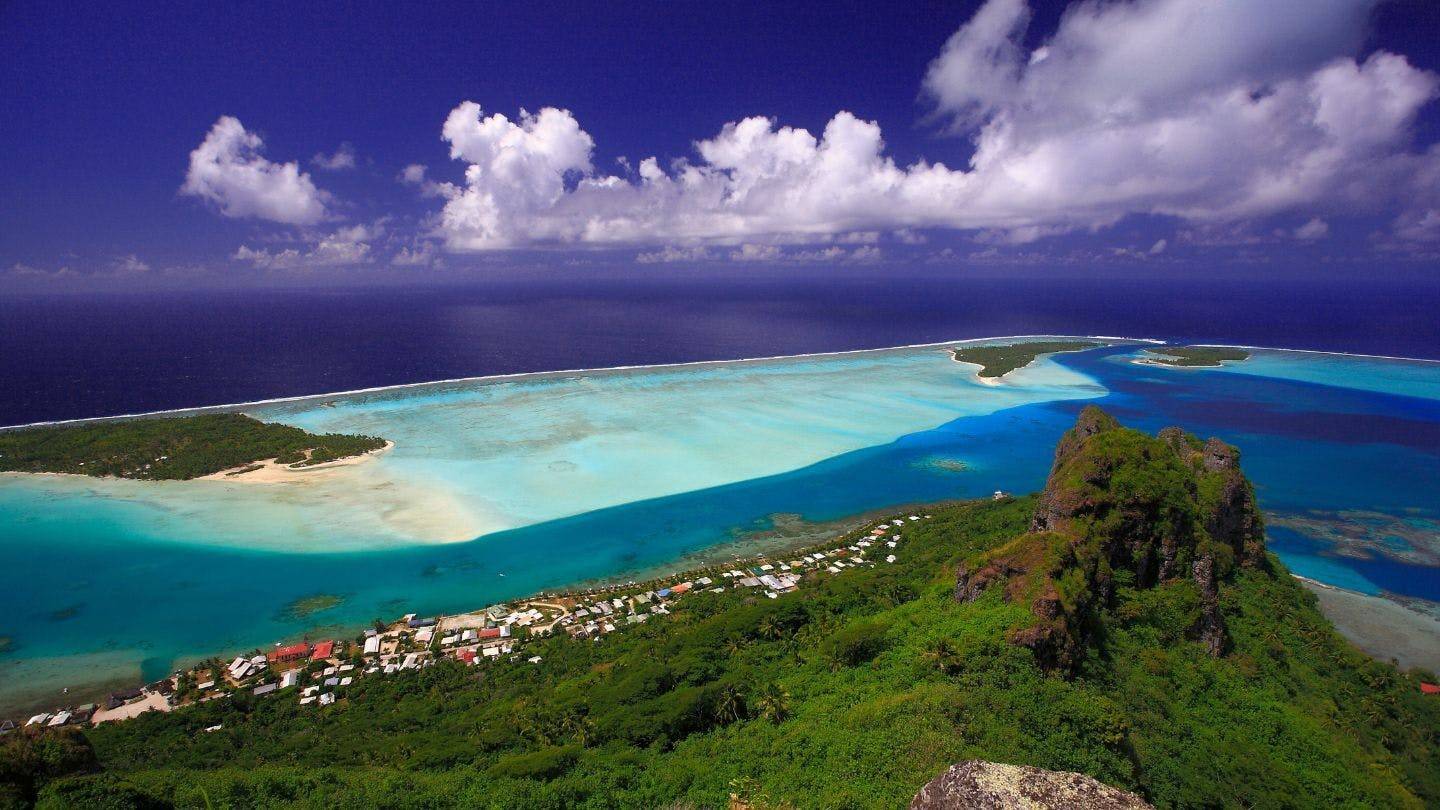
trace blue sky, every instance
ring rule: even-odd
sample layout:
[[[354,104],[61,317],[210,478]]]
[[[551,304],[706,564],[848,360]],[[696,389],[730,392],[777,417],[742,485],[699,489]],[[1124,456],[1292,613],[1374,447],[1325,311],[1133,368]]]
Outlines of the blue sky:
[[[837,268],[849,272],[1122,266],[1141,272],[1424,272],[1440,266],[1440,3],[1356,0],[1140,0],[1102,5],[991,0],[987,3],[694,5],[669,3],[369,4],[358,9],[298,3],[148,4],[144,9],[17,1],[0,6],[0,176],[0,288],[252,284],[386,279],[406,283],[464,276],[618,271],[656,274]]]

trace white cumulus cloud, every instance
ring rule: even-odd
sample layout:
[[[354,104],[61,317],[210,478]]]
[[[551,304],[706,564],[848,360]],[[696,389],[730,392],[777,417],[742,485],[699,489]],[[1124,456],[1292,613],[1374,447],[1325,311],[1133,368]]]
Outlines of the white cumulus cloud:
[[[297,162],[274,163],[262,156],[263,142],[259,136],[246,130],[239,120],[231,116],[223,116],[216,122],[200,145],[191,154],[186,178],[179,193],[195,196],[214,204],[224,216],[236,218],[258,218],[281,223],[303,225],[318,222],[326,216],[328,195],[316,187],[307,174],[300,172]]]
[[[111,271],[117,274],[135,274],[146,273],[151,270],[151,265],[134,254],[129,254],[115,258],[110,267]]]
[[[405,267],[428,267],[436,264],[439,260],[432,244],[426,243],[416,246],[402,246],[400,250],[393,255],[390,261],[390,265]]]
[[[1402,240],[1417,242],[1435,242],[1440,241],[1440,208],[1431,208],[1408,212],[1397,218],[1394,227],[1395,236]]]
[[[352,169],[357,165],[357,157],[353,145],[344,141],[332,154],[318,153],[312,157],[312,163],[322,169],[333,171],[338,171]]]
[[[637,263],[646,264],[709,261],[715,259],[709,249],[703,246],[685,247],[666,245],[662,249],[637,254],[636,259]]]
[[[1329,233],[1330,228],[1327,222],[1317,217],[1311,219],[1302,225],[1295,229],[1293,236],[1296,238],[1304,241],[1311,241],[1320,239],[1326,237]]]
[[[568,111],[547,107],[532,115],[523,110],[514,122],[499,112],[484,118],[480,105],[465,101],[450,113],[442,128],[442,137],[451,144],[451,157],[467,162],[466,187],[446,190],[449,198],[442,213],[442,228],[452,249],[485,249],[544,239],[545,214],[566,196],[566,175],[590,173],[593,141]]]
[[[766,244],[746,243],[730,253],[729,257],[731,261],[740,262],[772,262],[778,260],[782,255],[781,250],[778,246]]]
[[[243,244],[233,255],[232,259],[250,263],[259,269],[272,270],[305,269],[362,265],[371,262],[371,241],[380,235],[380,229],[374,226],[356,225],[318,236],[305,250],[291,248],[275,251],[264,248],[255,249]]]
[[[594,141],[570,111],[549,107],[511,119],[467,101],[450,112],[441,132],[453,158],[465,164],[464,184],[432,184],[445,201],[436,233],[450,250],[487,250],[547,243],[604,245],[739,244],[738,255],[747,259],[767,243],[833,242],[838,234],[937,228],[980,231],[992,242],[1021,243],[1072,230],[1102,228],[1131,213],[1170,215],[1201,226],[1290,212],[1305,214],[1338,202],[1359,210],[1398,210],[1418,201],[1440,206],[1420,178],[1440,176],[1440,153],[1412,151],[1412,125],[1418,111],[1435,97],[1440,80],[1397,55],[1380,51],[1359,62],[1355,57],[1374,0],[1234,0],[1216,4],[1177,0],[1074,4],[1047,41],[1033,49],[1024,45],[1031,15],[1025,0],[990,0],[950,39],[927,73],[924,86],[951,131],[972,138],[974,152],[952,165],[922,160],[903,167],[887,155],[879,125],[842,110],[817,134],[757,116],[730,123],[712,137],[695,142],[695,156],[663,165],[655,157],[621,162],[622,177],[595,170]],[[1396,230],[1427,232],[1422,214],[1397,222]]]

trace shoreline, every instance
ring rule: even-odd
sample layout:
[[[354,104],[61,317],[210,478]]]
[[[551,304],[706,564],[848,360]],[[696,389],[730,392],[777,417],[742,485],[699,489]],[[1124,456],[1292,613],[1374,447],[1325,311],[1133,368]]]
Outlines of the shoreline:
[[[576,374],[695,367],[888,352],[1007,340],[1025,340],[1049,338],[1074,338],[1165,345],[1166,341],[1153,338],[1033,334],[971,338],[887,347],[740,358],[539,371],[473,376],[272,398],[245,402],[185,407],[133,413],[46,421],[0,426],[0,431],[18,430],[29,428],[183,414],[195,414],[216,411],[233,411],[245,408],[376,393],[422,387],[534,377],[538,378]]]
[[[742,532],[726,541],[688,553],[668,563],[575,582],[558,591],[545,591],[522,598],[531,599],[544,595],[586,592],[622,586],[631,581],[639,582],[688,574],[718,565],[768,558],[775,555],[788,554],[824,544],[881,518],[904,512],[943,508],[986,499],[979,498],[907,503],[873,509],[825,521],[807,521],[797,515],[782,513],[769,516],[776,525],[771,528]]]
[[[305,474],[313,471],[322,472],[356,465],[377,457],[396,446],[393,441],[386,440],[384,447],[318,464],[298,468],[276,463],[274,458],[258,460],[247,464],[188,479],[156,479],[132,478],[111,475],[97,476],[80,473],[45,471],[36,472],[12,470],[0,471],[0,478],[7,477],[28,478],[38,476],[45,476],[84,480],[156,483],[186,483],[194,481],[243,481],[249,483],[289,483],[304,480]]]
[[[823,521],[807,521],[795,514],[773,514],[770,528],[737,533],[731,540],[684,555],[668,563],[616,573],[605,577],[576,581],[554,589],[544,589],[511,599],[448,612],[424,613],[437,621],[480,614],[496,605],[524,605],[546,600],[563,602],[581,600],[620,589],[657,585],[678,578],[693,579],[727,566],[750,567],[824,546],[884,519],[908,513],[927,514],[931,511],[985,500],[981,498],[899,504]],[[1440,619],[1386,596],[1367,595],[1288,571],[1289,575],[1317,597],[1319,610],[1341,636],[1362,653],[1378,661],[1394,663],[1401,672],[1421,668],[1440,672],[1440,647],[1433,643],[1440,635]],[[138,674],[116,674],[86,684],[60,687],[71,702],[99,701],[117,689],[126,689],[142,681]],[[208,654],[193,653],[173,660],[168,670],[186,673],[205,661],[267,650],[267,646],[215,650]],[[315,624],[297,636],[306,640],[328,636],[340,639],[369,628],[368,622]],[[33,695],[1,710],[0,715],[16,718],[54,706],[57,696],[52,692],[46,696]]]
[[[1184,370],[1211,370],[1225,367],[1229,364],[1238,364],[1246,362],[1245,360],[1235,361],[1221,361],[1211,365],[1206,365],[1167,363],[1145,358],[1130,359],[1131,364],[1153,367],[1159,367]]]
[[[1317,597],[1319,608],[1338,633],[1364,654],[1383,662],[1393,662],[1404,672],[1418,667],[1440,673],[1440,619],[1411,608],[1396,600],[1385,596],[1372,596],[1322,582],[1291,572],[1292,576]]]
[[[1040,360],[1049,358],[1059,354],[1072,353],[1094,349],[1113,347],[1116,343],[1132,340],[1127,338],[1111,338],[1095,336],[1086,336],[1090,340],[1107,341],[1081,349],[1070,349],[1040,353],[1033,356],[1029,362],[993,377],[986,377],[982,373],[988,367],[982,364],[958,359],[954,350],[950,351],[951,361],[962,365],[973,366],[977,369],[973,374],[973,382],[992,387],[1002,387],[1005,383],[1005,378],[1017,372],[1022,371]],[[1063,336],[1044,336],[1048,337],[1065,337]]]
[[[370,461],[391,450],[395,445],[394,441],[386,440],[384,446],[380,448],[318,464],[299,467],[277,463],[276,458],[266,459],[190,479],[196,481],[212,481],[271,484],[300,483],[335,470],[350,467]]]
[[[779,562],[781,557],[824,546],[885,518],[894,519],[896,515],[958,505],[985,499],[961,499],[932,502],[899,504],[823,521],[805,521],[797,515],[781,514],[771,515],[773,525],[769,528],[737,533],[726,541],[687,554],[663,564],[614,573],[608,576],[575,581],[552,589],[543,589],[507,600],[462,608],[454,611],[420,613],[437,621],[479,614],[496,605],[521,605],[543,600],[579,600],[605,592],[651,583],[659,584],[676,578],[697,576],[724,567]],[[0,707],[0,717],[22,720],[25,715],[54,709],[58,701],[102,703],[111,693],[144,684],[139,672],[123,674],[117,672],[81,685],[55,684],[45,696],[34,694],[20,698],[13,706]],[[167,672],[188,672],[206,661],[272,649],[266,645],[217,649],[204,653],[191,653],[171,660]],[[370,622],[333,622],[314,625],[289,638],[310,639],[327,637],[344,640],[371,627]],[[11,669],[23,668],[27,662],[13,662]],[[36,659],[40,665],[57,659]],[[8,667],[0,660],[0,673]]]

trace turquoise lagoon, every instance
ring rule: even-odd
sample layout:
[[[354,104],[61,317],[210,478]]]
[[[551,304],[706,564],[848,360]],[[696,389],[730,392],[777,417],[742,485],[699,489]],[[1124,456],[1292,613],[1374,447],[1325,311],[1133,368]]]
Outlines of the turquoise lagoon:
[[[1355,531],[1354,512],[1404,522],[1423,544],[1440,516],[1440,364],[1273,351],[1222,369],[1182,370],[1135,364],[1136,343],[1046,358],[992,386],[937,347],[679,366],[561,373],[443,383],[247,406],[247,413],[316,430],[372,433],[395,441],[393,450],[365,462],[280,484],[215,481],[149,483],[56,476],[0,476],[0,562],[7,575],[0,611],[0,706],[56,702],[59,689],[155,677],[186,661],[309,633],[347,632],[375,617],[460,610],[577,582],[663,569],[697,553],[724,556],[733,543],[787,513],[818,522],[905,503],[1035,489],[1042,484],[1054,443],[1085,402],[1096,401],[1128,422],[1150,430],[1174,423],[1239,444],[1265,509],[1279,520],[1302,519],[1272,533],[1272,544],[1295,572],[1352,589],[1440,599],[1440,575],[1422,556],[1394,557],[1381,536],[1372,548],[1338,547],[1313,527],[1329,521]],[[296,616],[295,600],[321,594],[341,596],[338,607]]]

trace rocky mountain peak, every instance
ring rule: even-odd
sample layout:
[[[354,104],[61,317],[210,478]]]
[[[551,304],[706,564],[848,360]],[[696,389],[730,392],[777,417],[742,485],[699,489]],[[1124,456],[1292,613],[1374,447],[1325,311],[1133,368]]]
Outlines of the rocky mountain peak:
[[[1004,581],[1006,600],[1028,602],[1037,623],[1014,632],[1010,640],[1033,649],[1043,666],[1069,670],[1078,664],[1101,613],[1112,603],[1117,579],[1136,587],[1147,588],[1188,579],[1199,589],[1200,618],[1188,632],[1213,655],[1224,654],[1229,641],[1219,609],[1219,586],[1237,566],[1265,567],[1263,524],[1250,483],[1239,469],[1240,451],[1216,438],[1203,441],[1177,427],[1165,428],[1155,438],[1124,427],[1098,407],[1086,406],[1058,444],[1048,483],[1039,498],[1029,533],[996,550],[963,562],[954,592],[961,602],[976,599],[993,584]]]

